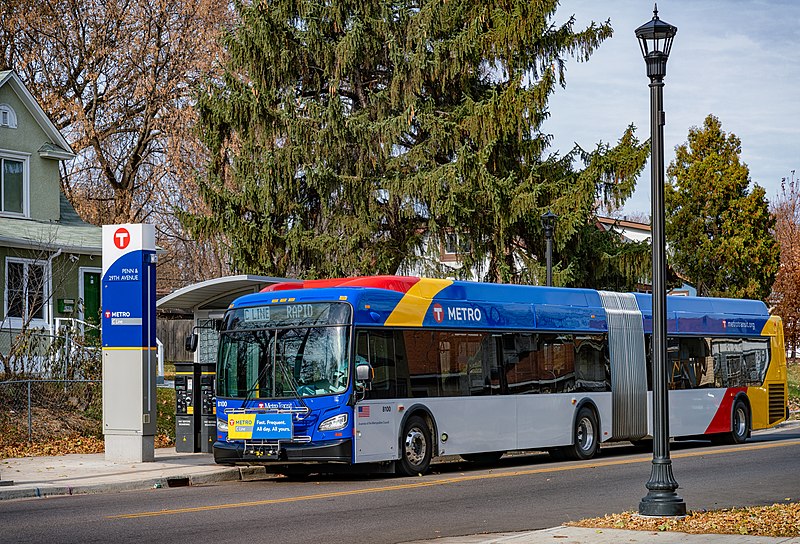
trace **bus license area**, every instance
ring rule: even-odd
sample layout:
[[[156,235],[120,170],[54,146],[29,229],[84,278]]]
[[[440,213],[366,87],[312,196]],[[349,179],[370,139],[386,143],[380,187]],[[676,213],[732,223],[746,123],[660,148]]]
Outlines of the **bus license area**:
[[[245,443],[243,455],[243,459],[248,460],[278,459],[279,455],[279,443]]]

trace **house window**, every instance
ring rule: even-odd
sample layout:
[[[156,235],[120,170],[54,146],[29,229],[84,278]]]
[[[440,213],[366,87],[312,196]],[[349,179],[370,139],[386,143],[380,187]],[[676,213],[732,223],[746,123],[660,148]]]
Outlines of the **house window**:
[[[0,127],[11,128],[17,128],[17,120],[15,112],[8,104],[0,104]]]
[[[444,247],[444,254],[454,254],[458,253],[458,237],[456,233],[450,233],[445,234]]]
[[[26,200],[28,177],[28,157],[24,155],[0,151],[0,212],[19,215],[26,215]]]
[[[466,254],[471,252],[471,246],[468,240],[463,240],[456,232],[447,232],[442,241],[440,249],[440,262],[458,262],[458,254]]]
[[[5,295],[5,318],[11,318],[11,327],[20,327],[26,324],[33,324],[38,325],[46,320],[46,302],[48,298],[48,277],[46,263],[39,261],[14,258],[7,258],[6,262]]]

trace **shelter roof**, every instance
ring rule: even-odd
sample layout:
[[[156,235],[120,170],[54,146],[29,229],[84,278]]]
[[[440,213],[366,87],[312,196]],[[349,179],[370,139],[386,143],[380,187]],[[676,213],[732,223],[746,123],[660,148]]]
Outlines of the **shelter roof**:
[[[290,279],[251,275],[235,275],[207,280],[187,286],[161,298],[157,302],[157,309],[178,309],[207,310],[226,309],[233,300],[245,294],[255,293],[272,284],[296,281]]]

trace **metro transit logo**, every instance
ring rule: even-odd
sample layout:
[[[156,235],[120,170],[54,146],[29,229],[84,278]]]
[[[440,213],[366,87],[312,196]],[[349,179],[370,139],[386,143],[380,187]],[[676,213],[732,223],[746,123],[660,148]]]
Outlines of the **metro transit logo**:
[[[433,306],[433,314],[434,320],[438,323],[442,323],[444,318],[444,311],[441,305],[437,303],[436,302]]]
[[[125,249],[129,244],[131,239],[129,231],[126,228],[122,227],[115,231],[113,238],[114,245],[121,250]]]

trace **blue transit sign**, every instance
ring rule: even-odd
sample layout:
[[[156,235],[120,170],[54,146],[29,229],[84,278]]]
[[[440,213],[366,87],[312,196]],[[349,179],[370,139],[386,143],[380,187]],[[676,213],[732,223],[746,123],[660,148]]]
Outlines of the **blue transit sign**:
[[[156,294],[155,255],[155,230],[153,225],[137,224],[103,225],[102,327],[102,343],[105,348],[156,347],[155,311]]]
[[[280,414],[258,413],[255,418],[252,437],[254,439],[281,440],[292,440],[292,414]]]

